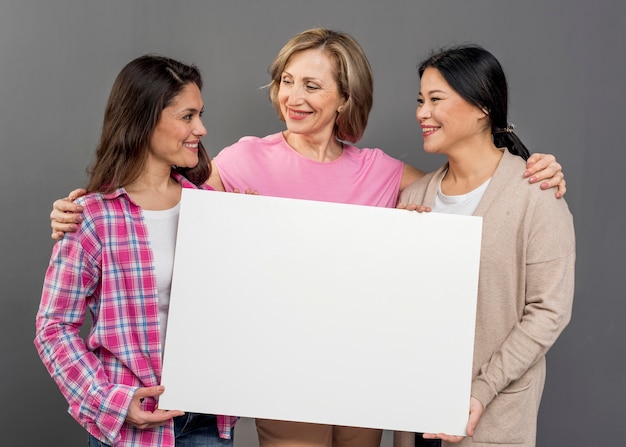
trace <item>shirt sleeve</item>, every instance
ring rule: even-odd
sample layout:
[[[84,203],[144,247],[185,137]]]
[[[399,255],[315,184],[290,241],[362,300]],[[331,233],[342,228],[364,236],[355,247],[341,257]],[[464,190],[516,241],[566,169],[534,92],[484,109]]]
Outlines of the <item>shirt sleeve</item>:
[[[572,217],[565,203],[559,203],[549,194],[539,194],[540,198],[533,209],[526,250],[525,281],[526,289],[524,309],[521,318],[501,345],[481,368],[479,373],[472,386],[472,393],[485,407],[507,386],[518,379],[546,354],[570,320],[574,291],[575,259],[575,239]]]
[[[117,439],[136,388],[111,384],[100,360],[88,347],[80,335],[80,329],[84,321],[88,302],[94,303],[94,296],[98,291],[100,272],[96,249],[86,250],[83,241],[91,237],[90,247],[99,247],[90,223],[86,218],[77,233],[69,234],[55,244],[45,276],[40,306],[36,318],[36,336],[34,342],[43,363],[69,404],[69,412],[88,432],[95,425],[113,444]]]

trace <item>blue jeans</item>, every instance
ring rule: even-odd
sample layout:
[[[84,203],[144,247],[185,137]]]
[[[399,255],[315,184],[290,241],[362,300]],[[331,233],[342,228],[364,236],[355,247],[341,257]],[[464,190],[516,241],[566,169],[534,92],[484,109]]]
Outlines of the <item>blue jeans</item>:
[[[212,415],[193,413],[185,413],[185,415],[174,418],[175,443],[176,447],[233,447],[233,439],[221,439],[218,432],[216,416]],[[89,447],[110,447],[109,445],[97,440],[94,436],[89,435]]]
[[[213,415],[194,413],[186,413],[185,415],[174,418],[175,443],[176,447],[233,447],[234,431],[231,439],[224,439],[220,438],[217,426],[217,417]]]

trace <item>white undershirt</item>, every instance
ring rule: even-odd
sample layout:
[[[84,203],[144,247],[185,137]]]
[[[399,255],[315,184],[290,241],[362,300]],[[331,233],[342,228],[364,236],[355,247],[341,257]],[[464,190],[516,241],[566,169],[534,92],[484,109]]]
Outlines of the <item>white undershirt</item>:
[[[449,196],[442,193],[441,188],[441,179],[439,182],[437,189],[437,194],[434,205],[432,209],[433,212],[464,215],[472,215],[475,211],[483,196],[489,184],[491,179],[489,179],[475,189],[466,194]]]
[[[142,210],[144,221],[147,227],[148,233],[148,239],[153,253],[155,266],[155,272],[157,283],[159,316],[161,333],[161,345],[164,346],[165,338],[167,327],[167,319],[169,308],[170,294],[176,243],[176,237],[180,207],[180,202],[171,209],[155,211],[149,210]]]

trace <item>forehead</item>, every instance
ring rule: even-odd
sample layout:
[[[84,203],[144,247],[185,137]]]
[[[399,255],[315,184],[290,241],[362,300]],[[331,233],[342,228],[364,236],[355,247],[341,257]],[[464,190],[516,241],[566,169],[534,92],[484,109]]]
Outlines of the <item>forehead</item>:
[[[190,83],[185,85],[181,91],[174,97],[168,107],[175,109],[202,109],[202,99],[200,90],[195,83]]]
[[[420,80],[420,91],[423,93],[427,93],[427,92],[435,89],[443,91],[448,91],[452,92],[453,90],[443,76],[439,70],[433,67],[427,67],[424,71]]]
[[[284,71],[290,74],[298,74],[302,76],[324,77],[329,76],[334,77],[335,73],[335,62],[329,53],[321,49],[310,49],[294,53],[288,60],[285,66]]]

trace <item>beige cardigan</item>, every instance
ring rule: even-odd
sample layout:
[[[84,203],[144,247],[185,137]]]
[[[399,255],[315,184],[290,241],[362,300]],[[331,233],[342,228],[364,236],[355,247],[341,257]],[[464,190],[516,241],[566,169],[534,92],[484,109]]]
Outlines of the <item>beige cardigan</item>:
[[[525,169],[525,161],[506,150],[474,215],[483,217],[483,223],[473,370],[472,393],[486,408],[479,422],[473,438],[466,437],[458,446],[506,445],[535,446],[537,414],[545,380],[545,354],[569,322],[574,292],[575,240],[573,220],[565,201],[555,199],[552,191],[543,191],[536,185],[529,185],[522,175]],[[440,180],[447,169],[446,164],[436,172],[428,175],[403,191],[399,202],[433,206]]]

